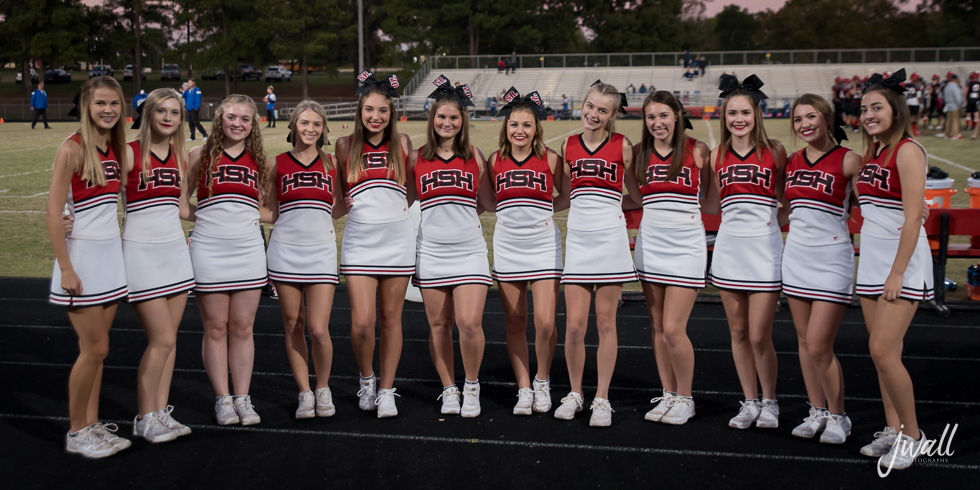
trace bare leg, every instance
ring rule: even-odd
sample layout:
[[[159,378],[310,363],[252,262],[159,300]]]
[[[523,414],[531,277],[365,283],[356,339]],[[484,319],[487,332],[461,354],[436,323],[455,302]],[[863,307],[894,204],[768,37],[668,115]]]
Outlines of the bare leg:
[[[368,276],[350,276],[345,277],[351,308],[352,323],[351,332],[351,341],[361,377],[368,377],[373,375],[373,357],[375,345],[376,299],[379,282],[377,278]]]
[[[422,288],[423,303],[430,328],[429,348],[432,360],[443,387],[455,385],[453,348],[452,341],[452,331],[454,314],[452,297],[449,288]]]
[[[142,416],[150,412],[157,412],[166,406],[161,404],[166,401],[159,398],[160,388],[168,360],[174,349],[176,342],[176,333],[175,322],[171,315],[171,311],[166,296],[136,303],[133,307],[147,336],[148,343],[140,363],[138,373],[137,393],[138,403],[138,415]]]
[[[879,298],[877,302],[876,317],[869,341],[869,349],[883,387],[883,391],[887,392],[897,413],[900,431],[916,440],[919,435],[919,428],[917,422],[913,387],[911,379],[901,360],[905,334],[919,303],[901,299],[886,301]]]
[[[697,289],[678,287],[666,287],[663,314],[663,336],[675,384],[674,391],[680,395],[691,396],[694,370],[694,351],[693,346],[686,332],[688,321],[698,293]]]
[[[748,293],[736,291],[722,290],[720,293],[731,333],[732,351],[737,373],[745,399],[758,399],[758,384],[756,371],[755,358],[749,339],[749,333],[748,310],[749,306]]]
[[[112,303],[107,306],[103,305],[81,308],[68,308],[68,316],[77,335],[80,352],[73,366],[69,379],[69,408],[70,430],[77,431],[98,421],[98,398],[101,385],[102,363],[109,351],[109,333],[118,303]]]
[[[474,284],[458,285],[452,289],[453,308],[455,313],[455,321],[460,333],[460,349],[466,380],[475,381],[479,380],[479,374],[485,348],[485,338],[482,326],[482,319],[488,287],[484,285]]]
[[[592,299],[592,285],[566,284],[565,289],[566,316],[565,351],[566,362],[572,391],[581,394],[585,360],[585,336],[588,324],[588,317]]]
[[[506,338],[508,355],[515,375],[515,379],[519,389],[530,388],[531,384],[529,370],[529,355],[526,335],[527,323],[527,282],[498,282],[498,287],[505,314]]]
[[[308,358],[308,351],[303,322],[303,287],[299,284],[275,281],[275,285],[278,295],[285,333],[285,344],[288,361],[298,388],[300,392],[310,390]]]
[[[307,307],[306,323],[312,346],[312,354],[317,388],[327,388],[331,371],[333,354],[333,347],[329,331],[329,321],[336,287],[332,284],[315,284],[304,287]]]
[[[597,285],[595,297],[597,328],[599,343],[597,351],[597,360],[598,382],[596,398],[609,399],[608,392],[616,362],[618,350],[618,340],[616,326],[616,315],[622,290],[622,284]]]
[[[380,370],[380,389],[392,389],[402,351],[402,315],[406,291],[410,278],[406,276],[381,277],[378,289],[380,297]]]
[[[788,300],[797,335],[799,358],[800,365],[810,406],[827,408],[827,401],[820,380],[820,374],[812,359],[807,341],[808,337],[808,330],[811,320],[812,306],[818,302],[789,297]]]
[[[230,295],[228,333],[228,353],[229,367],[235,395],[245,395],[249,393],[250,383],[254,361],[254,350],[253,327],[255,316],[261,295],[261,289],[251,289],[253,290],[235,291]]]
[[[557,342],[557,334],[555,316],[559,284],[558,279],[534,281],[531,285],[534,310],[535,346],[537,379],[544,381],[549,379],[550,370]]]

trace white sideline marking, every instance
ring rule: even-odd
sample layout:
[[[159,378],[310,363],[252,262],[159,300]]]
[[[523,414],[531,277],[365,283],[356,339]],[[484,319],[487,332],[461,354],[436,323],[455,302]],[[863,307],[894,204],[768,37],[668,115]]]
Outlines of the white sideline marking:
[[[17,173],[12,174],[0,175],[0,178],[15,177],[34,174],[38,173],[51,172],[53,169],[48,169],[42,170],[23,172]]]
[[[44,147],[39,147],[23,148],[11,150],[5,150],[4,153],[10,153],[27,151],[31,151],[43,149],[49,149],[52,147],[48,146],[42,146]]]
[[[927,153],[927,157],[956,167],[971,173],[976,171],[976,169],[971,168],[952,161],[944,158],[942,158],[930,153]]]
[[[20,211],[16,210],[0,210],[0,213],[7,214],[38,214],[42,213],[42,211],[36,210],[24,210]]]
[[[709,149],[714,149],[716,145],[716,140],[713,133],[712,125],[710,124],[710,120],[704,122],[707,128],[709,141]]]
[[[552,138],[545,141],[545,144],[547,144],[557,140],[560,140],[575,133],[581,132],[582,130],[581,128],[577,128],[558,136]],[[560,151],[560,148],[557,150],[555,151]]]

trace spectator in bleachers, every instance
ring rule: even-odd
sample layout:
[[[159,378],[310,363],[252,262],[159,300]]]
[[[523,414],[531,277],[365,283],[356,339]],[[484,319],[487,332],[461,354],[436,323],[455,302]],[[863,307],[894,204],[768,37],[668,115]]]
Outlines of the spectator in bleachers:
[[[502,60],[498,60],[497,65],[498,69],[498,73],[501,72],[503,72],[505,69],[505,62]]]
[[[570,108],[570,101],[566,94],[562,94],[562,113],[560,116],[561,119],[568,119],[570,116],[569,110]]]
[[[518,62],[516,52],[516,50],[514,50],[511,55],[510,62],[511,66],[511,70],[512,72],[516,72]]]
[[[504,62],[504,69],[505,75],[509,75],[511,70],[511,62],[509,59],[505,59]]]
[[[497,113],[497,108],[498,102],[496,97],[491,97],[490,102],[490,113],[491,117],[496,117]]]
[[[689,51],[685,48],[683,51],[683,68],[685,68],[685,72],[687,72],[687,69],[691,67],[692,60]]]
[[[626,91],[626,93],[629,94],[635,94],[636,92],[636,87],[631,83],[627,86]]]
[[[706,57],[702,55],[701,57],[700,55],[699,61],[700,77],[704,77],[708,63]]]
[[[645,94],[649,91],[648,90],[645,84],[641,84],[640,88],[639,89],[639,94]]]
[[[951,72],[948,75],[947,83],[943,91],[944,109],[946,116],[945,136],[951,139],[962,139],[960,132],[960,121],[964,104],[963,95],[963,90],[960,86],[958,76]]]

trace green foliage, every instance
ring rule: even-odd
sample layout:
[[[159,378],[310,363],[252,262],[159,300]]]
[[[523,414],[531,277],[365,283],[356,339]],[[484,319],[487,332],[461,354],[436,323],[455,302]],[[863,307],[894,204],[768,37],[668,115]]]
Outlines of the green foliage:
[[[714,31],[719,46],[724,46],[724,50],[751,50],[760,48],[755,39],[759,35],[760,23],[756,18],[745,9],[741,9],[736,5],[728,5],[716,16]]]

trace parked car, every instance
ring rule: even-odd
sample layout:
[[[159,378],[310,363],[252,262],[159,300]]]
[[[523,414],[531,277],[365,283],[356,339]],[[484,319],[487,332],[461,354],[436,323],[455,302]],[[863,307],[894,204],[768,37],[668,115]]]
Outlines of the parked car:
[[[180,69],[178,65],[174,64],[164,64],[160,72],[161,76],[161,80],[166,80],[170,79],[175,80],[180,80]]]
[[[129,63],[124,69],[123,73],[123,77],[124,81],[133,80],[133,65]],[[141,79],[144,80],[146,79],[145,71],[142,75]]]
[[[39,79],[38,74],[34,68],[30,68],[30,75],[32,83],[37,83]],[[15,79],[16,84],[20,84],[23,80],[23,72],[17,72]]]
[[[283,81],[291,81],[292,77],[292,71],[283,66],[279,65],[277,66],[270,66],[266,68],[264,76],[266,81],[274,80]]]
[[[246,81],[250,79],[257,81],[261,80],[262,76],[262,72],[255,69],[253,65],[240,63],[238,65],[238,78]]]
[[[225,76],[224,70],[219,68],[207,68],[201,73],[201,78],[205,80],[223,80]]]
[[[63,69],[52,69],[45,72],[44,81],[49,84],[53,84],[66,83],[71,82],[71,74]]]
[[[89,78],[100,76],[114,76],[114,71],[110,65],[95,65],[89,72]]]

